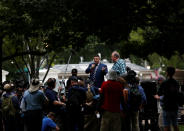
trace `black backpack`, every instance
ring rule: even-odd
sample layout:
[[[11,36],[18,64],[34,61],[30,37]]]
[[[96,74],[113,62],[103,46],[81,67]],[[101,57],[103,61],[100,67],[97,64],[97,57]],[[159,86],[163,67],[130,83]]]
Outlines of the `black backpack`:
[[[69,109],[74,109],[75,111],[76,107],[78,110],[80,108],[83,101],[83,96],[81,91],[77,89],[72,88],[70,94],[69,98],[68,96],[67,107]]]
[[[135,111],[139,110],[140,107],[142,103],[142,96],[137,85],[132,85],[129,90],[129,96],[130,100],[129,98],[130,109]]]

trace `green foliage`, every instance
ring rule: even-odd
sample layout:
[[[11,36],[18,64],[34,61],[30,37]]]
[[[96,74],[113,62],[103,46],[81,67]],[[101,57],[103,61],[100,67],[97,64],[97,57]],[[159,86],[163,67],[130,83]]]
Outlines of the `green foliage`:
[[[37,51],[37,54],[48,51],[47,56],[52,56],[52,51],[58,52],[62,51],[66,48],[70,48],[79,49],[80,45],[84,44],[86,38],[86,34],[82,30],[78,29],[78,25],[72,24],[76,22],[77,15],[76,17],[73,13],[75,13],[70,9],[64,9],[64,5],[63,0],[49,0],[41,1],[21,0],[13,1],[7,0],[9,1],[0,1],[0,31],[1,29],[0,35],[3,39],[3,50],[2,54],[3,58],[11,56],[11,60],[6,59],[4,60],[9,60],[3,63],[3,69],[6,69],[11,72],[15,72],[21,69],[18,69],[17,65],[12,68],[10,67],[12,66],[9,62],[15,61],[16,60],[19,65],[19,68],[23,69],[27,64],[30,68],[31,77],[38,76],[38,70],[40,66],[41,56],[33,55],[35,54],[30,54],[24,55],[24,52],[32,52]],[[7,63],[9,63],[10,66],[7,66]],[[50,58],[48,57],[48,63]]]
[[[148,59],[150,62],[152,68],[154,69],[158,69],[161,65],[161,60],[162,62],[161,58],[157,53],[153,53],[153,54],[148,55]]]
[[[182,32],[184,2],[181,1],[173,2],[173,0],[165,1],[167,0],[155,1],[126,1],[100,0],[96,1],[92,0],[87,1],[85,0],[77,0],[74,2],[70,0],[65,1],[61,0],[44,0],[40,1],[32,0],[22,0],[12,1],[8,0],[6,2],[1,0],[0,7],[0,16],[1,21],[0,27],[4,30],[0,32],[5,32],[10,34],[15,33],[21,35],[23,34],[25,39],[29,39],[32,37],[42,36],[42,42],[49,44],[49,51],[54,50],[59,52],[64,47],[69,47],[70,44],[76,50],[80,50],[80,47],[84,47],[87,43],[86,38],[91,35],[97,36],[103,44],[104,43],[111,48],[111,44],[121,43],[122,56],[129,54],[135,54],[144,57],[151,53],[155,52],[168,57],[173,53],[173,50],[177,50],[181,54],[183,51],[181,41],[184,33]]]
[[[86,42],[87,42],[85,46],[79,50],[76,50],[71,46],[68,48],[63,49],[62,51],[58,52],[58,57],[56,57],[55,64],[60,63],[66,64],[68,61],[69,57],[71,54],[72,51],[72,55],[70,63],[79,63],[80,61],[80,57],[83,57],[83,61],[92,61],[95,54],[101,53],[102,59],[106,59],[110,61],[110,57],[112,50],[113,52],[112,47],[110,50],[108,46],[105,46],[105,43],[101,42],[99,38],[98,37],[94,35],[89,35],[91,36],[87,37]],[[60,57],[61,56],[63,57]]]
[[[161,68],[165,69],[165,67],[170,66],[172,66],[179,69],[184,69],[184,64],[183,60],[184,60],[182,56],[184,55],[181,55],[177,52],[176,51],[174,55],[172,55],[168,60],[166,57],[158,55],[159,54],[155,53],[148,55],[148,59],[149,63],[150,64],[152,69],[156,69]]]
[[[141,58],[131,54],[129,57],[129,58],[131,62],[132,63],[136,63],[134,64],[145,66],[143,65],[144,61],[142,58]]]
[[[144,30],[140,28],[136,28],[138,29],[136,31],[132,30],[129,35],[130,35],[129,40],[130,44],[131,42],[135,42],[141,45],[141,44],[145,42],[144,35],[143,37],[144,31]]]
[[[171,57],[168,62],[168,65],[175,67],[175,68],[184,69],[184,60],[181,55],[177,52],[175,52],[175,54],[171,56]]]
[[[5,57],[25,51],[36,51],[40,52],[47,51],[48,55],[52,56],[55,52],[57,55],[54,63],[67,63],[71,50],[75,52],[72,56],[71,63],[78,63],[80,60],[80,56],[83,56],[85,61],[89,61],[93,59],[94,54],[101,53],[103,58],[110,60],[110,55],[113,50],[118,50],[123,58],[129,57],[130,54],[137,56],[130,56],[133,62],[141,64],[140,56],[144,59],[148,58],[152,68],[158,68],[162,65],[172,65],[176,67],[183,68],[183,62],[184,56],[182,55],[184,51],[183,40],[184,34],[183,30],[184,14],[184,1],[163,0],[157,1],[156,0],[140,1],[130,0],[132,1],[108,0],[74,0],[43,0],[39,1],[35,0],[5,0],[0,2],[0,38],[3,38],[3,45],[2,56]],[[41,57],[25,55],[25,60],[33,67],[38,66]],[[15,59],[21,63],[22,59],[20,56]],[[179,54],[174,54],[176,50]]]

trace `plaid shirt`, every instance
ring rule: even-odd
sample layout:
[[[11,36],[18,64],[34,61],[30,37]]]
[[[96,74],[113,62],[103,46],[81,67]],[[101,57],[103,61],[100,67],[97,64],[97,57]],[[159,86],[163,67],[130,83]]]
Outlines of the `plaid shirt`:
[[[113,67],[111,68],[114,70],[118,72],[120,76],[124,74],[126,71],[126,64],[124,60],[122,59],[118,59],[118,61],[114,63]]]

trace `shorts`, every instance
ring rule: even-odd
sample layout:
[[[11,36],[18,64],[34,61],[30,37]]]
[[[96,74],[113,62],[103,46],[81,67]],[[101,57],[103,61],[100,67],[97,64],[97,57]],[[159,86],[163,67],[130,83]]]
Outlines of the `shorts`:
[[[178,125],[177,119],[178,115],[178,111],[163,111],[163,121],[164,127],[167,126],[171,126],[169,125],[176,126]]]

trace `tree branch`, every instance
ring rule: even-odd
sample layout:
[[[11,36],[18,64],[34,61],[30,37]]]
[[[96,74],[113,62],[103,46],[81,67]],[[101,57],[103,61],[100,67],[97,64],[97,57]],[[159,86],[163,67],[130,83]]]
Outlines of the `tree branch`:
[[[53,61],[54,61],[54,59],[56,55],[57,54],[54,54],[50,62],[46,73],[42,81],[43,84],[47,76],[51,66]]]
[[[4,57],[2,58],[2,62],[13,59],[14,58],[20,56],[29,55],[27,54],[38,56],[42,56],[46,54],[47,52],[46,51],[42,52],[38,51],[25,51],[27,52],[23,52],[12,54],[14,55]]]

